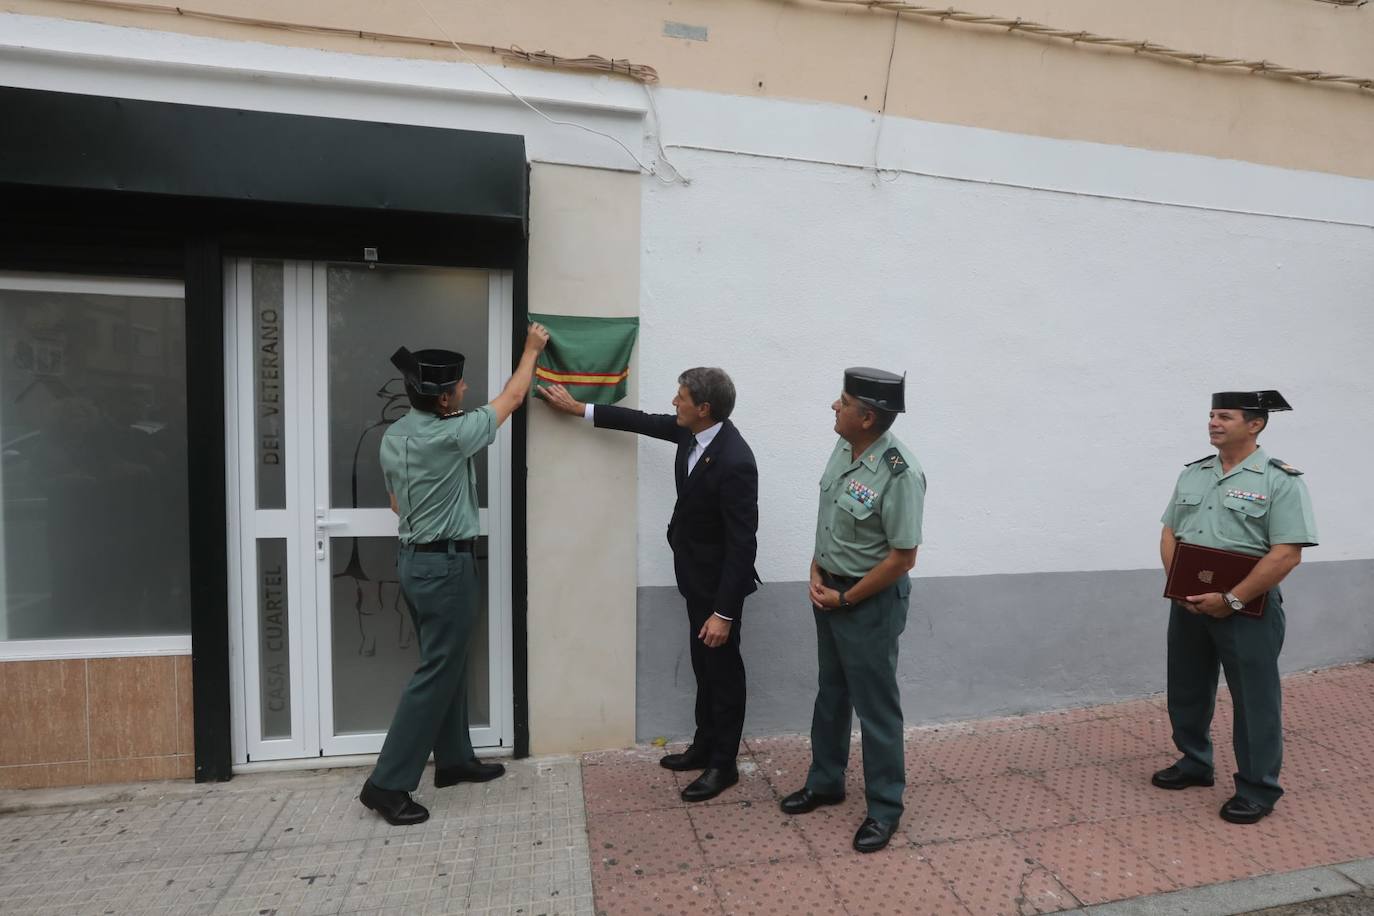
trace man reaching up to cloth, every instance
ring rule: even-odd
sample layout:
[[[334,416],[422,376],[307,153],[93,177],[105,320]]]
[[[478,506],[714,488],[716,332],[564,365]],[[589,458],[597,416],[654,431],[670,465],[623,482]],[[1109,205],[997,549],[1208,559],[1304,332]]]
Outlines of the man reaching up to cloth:
[[[416,789],[431,751],[435,758],[435,788],[493,779],[505,773],[501,765],[478,762],[469,735],[466,682],[469,641],[480,611],[481,594],[475,551],[479,528],[477,478],[472,458],[495,440],[498,427],[522,405],[532,381],[536,360],[548,341],[548,332],[535,322],[529,328],[521,361],[502,392],[489,404],[465,413],[460,408],[467,386],[462,380],[464,360],[462,353],[433,349],[411,352],[401,347],[391,361],[402,372],[412,411],[389,427],[382,441],[380,458],[393,511],[398,514],[398,569],[401,587],[418,633],[421,664],[405,687],[375,768],[361,791],[360,801],[394,825],[414,825],[429,819],[429,811],[408,796]]]
[[[689,803],[711,799],[738,782],[737,757],[744,722],[746,677],[740,650],[740,630],[745,597],[756,590],[755,558],[758,517],[758,472],[753,452],[730,419],[737,395],[731,378],[720,368],[689,368],[679,376],[671,414],[652,414],[607,404],[583,404],[558,383],[539,389],[539,393],[553,408],[591,421],[598,428],[628,431],[675,444],[674,476],[677,498],[667,530],[678,588],[686,603],[691,661],[697,684],[694,740],[685,752],[663,756],[660,764],[675,771],[704,770],[680,794]]]

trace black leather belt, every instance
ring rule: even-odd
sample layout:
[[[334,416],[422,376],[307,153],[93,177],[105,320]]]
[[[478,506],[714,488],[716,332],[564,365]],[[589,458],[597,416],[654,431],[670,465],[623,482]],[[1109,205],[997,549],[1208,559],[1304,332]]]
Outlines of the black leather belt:
[[[830,587],[847,590],[851,588],[861,581],[862,577],[854,577],[835,574],[821,567],[822,580]]]
[[[416,543],[409,545],[415,552],[435,552],[439,553],[458,552],[476,553],[476,539],[447,539],[425,543]]]

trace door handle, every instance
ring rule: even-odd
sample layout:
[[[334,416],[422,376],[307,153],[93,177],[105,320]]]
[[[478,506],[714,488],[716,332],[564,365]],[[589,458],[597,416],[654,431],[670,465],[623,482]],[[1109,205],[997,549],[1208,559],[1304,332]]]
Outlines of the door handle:
[[[326,533],[331,529],[342,528],[348,526],[346,521],[327,518],[327,510],[320,506],[316,512],[315,524],[316,534],[316,560],[321,561],[327,560],[327,550],[328,538]]]
[[[328,518],[328,510],[324,507],[320,506],[316,508],[315,521],[315,528],[320,531],[347,526],[347,522]]]

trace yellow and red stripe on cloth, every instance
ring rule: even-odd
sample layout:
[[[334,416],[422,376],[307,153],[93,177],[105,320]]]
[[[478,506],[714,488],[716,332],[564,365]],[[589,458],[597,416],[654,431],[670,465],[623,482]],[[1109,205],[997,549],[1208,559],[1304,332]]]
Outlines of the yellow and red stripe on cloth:
[[[535,376],[542,380],[567,385],[615,386],[627,379],[629,370],[625,369],[613,374],[595,373],[580,373],[558,372],[536,365]]]

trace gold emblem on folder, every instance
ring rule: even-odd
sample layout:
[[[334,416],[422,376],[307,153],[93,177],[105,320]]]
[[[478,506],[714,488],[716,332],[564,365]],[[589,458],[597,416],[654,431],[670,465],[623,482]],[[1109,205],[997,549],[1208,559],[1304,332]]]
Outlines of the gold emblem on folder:
[[[1205,584],[1211,585],[1213,579],[1213,571],[1209,570],[1202,570],[1197,573],[1198,579]]]

